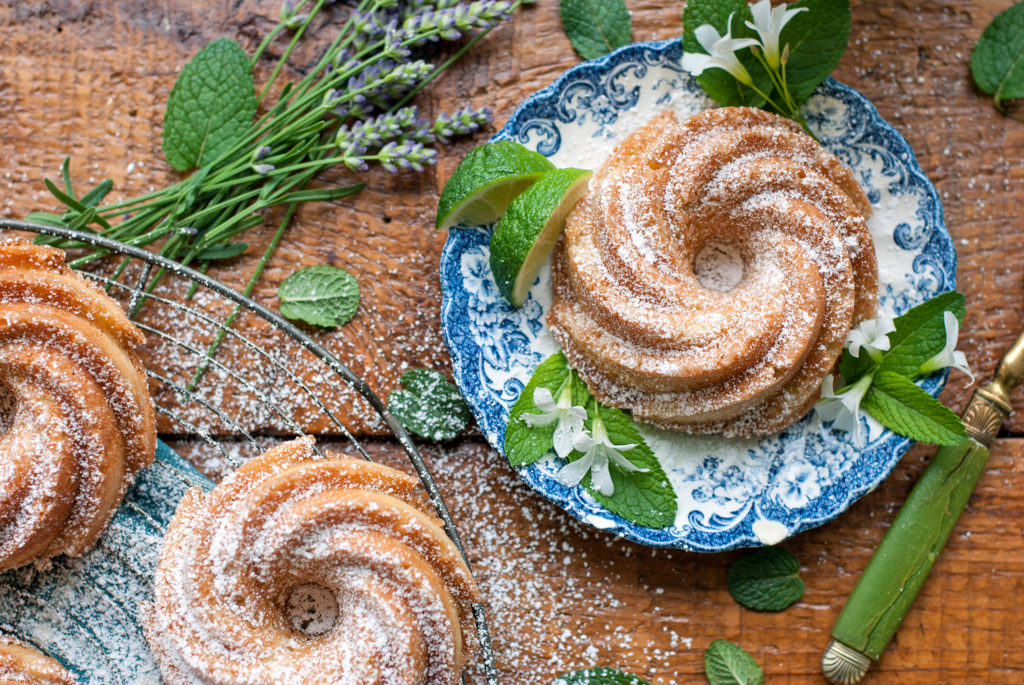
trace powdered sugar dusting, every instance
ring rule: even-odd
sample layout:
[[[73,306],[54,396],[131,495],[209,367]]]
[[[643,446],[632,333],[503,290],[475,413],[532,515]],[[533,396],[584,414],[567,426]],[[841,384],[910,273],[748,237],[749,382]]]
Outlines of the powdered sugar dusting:
[[[112,515],[136,472],[152,461],[155,442],[153,411],[141,366],[132,347],[142,339],[115,302],[64,266],[63,253],[19,240],[0,241],[0,388],[3,392],[0,433],[0,568],[14,568],[33,562],[45,566],[59,554],[80,555],[93,545]]]
[[[732,435],[763,434],[778,431],[805,413],[838,355],[852,322],[874,313],[877,287],[876,262],[864,216],[871,208],[851,172],[789,121],[757,109],[725,108],[703,112],[681,122],[666,111],[623,139],[593,178],[588,193],[571,214],[553,264],[555,297],[547,320],[571,362],[601,401],[631,410],[642,421],[674,429]],[[735,255],[731,275],[702,271],[717,287],[708,288],[697,273],[697,259],[716,246]]]
[[[477,598],[475,587],[453,544],[434,520],[420,510],[418,483],[401,473],[363,461],[315,460],[310,439],[285,443],[243,466],[207,496],[194,489],[187,494],[168,529],[155,582],[155,600],[143,615],[147,638],[168,683],[226,682],[231,683],[305,682],[360,683],[368,682],[452,684],[457,681],[472,633],[469,604]],[[337,604],[329,621],[331,599]]]

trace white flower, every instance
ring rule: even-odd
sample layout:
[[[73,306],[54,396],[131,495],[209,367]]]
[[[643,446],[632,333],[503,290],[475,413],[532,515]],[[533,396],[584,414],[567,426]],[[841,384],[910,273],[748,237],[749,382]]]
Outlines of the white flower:
[[[769,66],[776,70],[780,64],[779,38],[783,27],[797,14],[809,8],[787,9],[788,5],[784,4],[772,8],[770,0],[761,0],[750,7],[754,23],[747,21],[745,25],[757,32],[760,38],[760,46],[764,54],[765,59]]]
[[[557,421],[553,437],[555,452],[561,459],[569,455],[578,437],[584,433],[584,422],[587,416],[585,408],[571,404],[571,389],[567,386],[561,390],[557,404],[549,389],[541,387],[536,388],[533,395],[533,402],[543,412],[539,414],[523,414],[522,418],[529,426],[548,425]]]
[[[968,366],[966,355],[961,351],[955,350],[959,331],[959,322],[955,314],[949,311],[945,311],[943,316],[946,337],[945,346],[941,351],[921,365],[918,370],[918,374],[923,375],[948,367],[953,367],[967,374],[970,378],[970,383],[974,382],[975,378]]]
[[[682,67],[694,76],[698,76],[705,70],[711,68],[724,69],[742,83],[749,86],[752,82],[750,74],[737,57],[735,51],[758,44],[757,40],[751,38],[741,39],[731,37],[731,23],[734,13],[729,18],[725,36],[720,36],[715,28],[709,24],[700,25],[695,31],[695,37],[708,54],[694,53],[684,53],[682,60]]]
[[[609,463],[613,462],[625,471],[644,472],[649,470],[637,467],[624,457],[621,453],[636,447],[636,443],[630,444],[616,445],[611,442],[603,425],[599,418],[595,418],[592,427],[593,437],[583,433],[574,444],[575,449],[585,452],[583,456],[577,460],[569,463],[560,469],[556,475],[558,481],[568,487],[576,486],[589,470],[594,490],[609,497],[614,494],[614,485],[609,472]]]
[[[821,421],[833,421],[833,428],[852,433],[855,441],[859,439],[860,429],[860,404],[873,379],[872,375],[865,375],[853,385],[843,387],[837,392],[834,388],[834,376],[830,375],[823,381],[821,391],[821,398],[815,406],[815,412]]]
[[[864,321],[849,333],[846,344],[852,357],[858,358],[862,348],[866,351],[869,357],[877,363],[881,360],[881,353],[890,350],[890,342],[887,335],[895,331],[895,326],[892,318],[881,314],[878,318]]]

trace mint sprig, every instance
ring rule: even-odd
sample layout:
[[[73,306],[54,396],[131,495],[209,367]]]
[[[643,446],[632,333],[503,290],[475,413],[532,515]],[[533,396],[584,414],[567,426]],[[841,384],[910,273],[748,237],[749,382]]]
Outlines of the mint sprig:
[[[540,387],[546,388],[554,395],[570,380],[571,370],[563,353],[559,351],[540,364],[511,409],[506,429],[504,444],[505,454],[512,466],[524,466],[536,462],[553,448],[553,436],[557,425],[553,424],[530,426],[523,418],[523,414],[539,414],[540,412],[533,399],[535,390]],[[573,402],[584,407],[586,402]]]
[[[756,550],[738,559],[730,566],[727,576],[727,587],[732,597],[741,605],[754,610],[775,612],[783,610],[803,597],[805,589],[804,582],[799,577],[800,564],[796,557],[785,549],[772,546]]]
[[[621,457],[638,470],[628,470],[609,460],[608,469],[613,487],[611,494],[604,494],[596,489],[589,471],[582,478],[581,485],[605,508],[632,522],[646,527],[661,528],[674,523],[677,508],[676,495],[663,468],[630,416],[624,411],[602,405],[591,396],[585,384],[570,367],[564,354],[560,350],[540,364],[514,404],[507,423],[504,444],[505,453],[511,465],[518,467],[533,463],[554,449],[555,422],[544,425],[530,425],[523,416],[542,414],[534,400],[536,388],[546,388],[555,398],[563,392],[570,392],[572,405],[586,408],[587,418],[584,425],[588,435],[595,435],[595,421],[599,421],[610,443],[617,445],[636,445],[621,452]],[[566,461],[574,462],[588,457],[583,451],[572,450]]]
[[[607,667],[594,667],[570,672],[559,676],[550,682],[549,685],[649,685],[648,681],[632,674],[626,673],[618,669]]]
[[[278,290],[278,296],[281,301],[280,312],[284,317],[323,327],[333,327],[341,325],[351,320],[357,311],[360,299],[360,293],[357,281],[351,274],[342,268],[329,265],[316,265],[299,270],[286,278]]]
[[[966,431],[958,416],[905,376],[889,371],[880,370],[874,374],[873,381],[862,401],[863,408],[890,430],[918,441],[942,445],[955,445],[966,439]]]
[[[957,334],[965,313],[964,298],[961,293],[953,291],[938,295],[892,320],[892,330],[888,334],[871,343],[871,351],[861,349],[858,357],[846,349],[837,367],[847,385],[834,393],[829,382],[823,386],[822,399],[817,408],[821,417],[856,433],[861,408],[895,433],[920,441],[943,445],[955,445],[966,438],[966,431],[959,417],[913,382],[917,378],[939,368],[951,365],[969,374],[965,355],[955,350]]]
[[[813,137],[800,107],[837,65],[847,46],[851,16],[849,0],[802,0],[792,5],[772,6],[770,0],[760,0],[749,7],[744,0],[688,0],[683,14],[683,67],[692,73],[707,95],[723,106],[745,105],[764,108],[795,120]]]
[[[185,65],[168,98],[164,127],[163,148],[169,162],[176,171],[183,171],[195,168],[217,158],[245,135],[253,121],[257,107],[254,81],[248,56],[235,41],[222,37],[205,46]]]
[[[595,59],[631,42],[631,17],[624,0],[560,0],[560,10],[562,26],[576,52],[585,60]]]
[[[1024,98],[1024,1],[1019,1],[996,16],[983,32],[972,53],[970,67],[975,84],[984,92],[993,95],[993,104],[1003,113],[1014,118],[1021,118],[1009,112],[1004,101]]]
[[[704,653],[705,673],[710,685],[764,685],[764,673],[752,656],[740,647],[727,640],[719,639],[712,642]]]
[[[593,412],[586,423],[590,429],[598,416],[611,441],[616,444],[636,444],[635,448],[622,452],[622,457],[643,471],[627,471],[613,462],[608,465],[614,488],[613,495],[604,495],[594,487],[590,472],[584,477],[583,484],[588,493],[604,507],[627,520],[646,527],[661,528],[674,524],[677,508],[676,495],[660,463],[627,413],[619,409],[605,406],[592,400],[588,413]],[[575,452],[569,458],[570,462],[583,458],[583,454]]]
[[[807,8],[808,11],[797,14],[781,31],[780,44],[790,46],[787,62],[785,68],[786,85],[795,106],[801,106],[838,65],[847,46],[851,25],[851,11],[849,0],[799,0],[792,8]]]
[[[453,439],[461,433],[472,418],[470,411],[457,387],[442,374],[431,369],[413,369],[403,374],[400,379],[405,388],[392,390],[388,397],[388,409],[408,430],[426,439],[440,441]]]
[[[943,322],[943,312],[952,311],[961,323],[965,315],[965,300],[963,294],[955,290],[939,295],[911,309],[894,319],[895,331],[889,334],[890,349],[882,354],[881,362],[876,363],[867,355],[853,357],[848,351],[844,352],[839,365],[839,370],[847,384],[853,384],[873,368],[888,371],[910,377],[914,377],[918,368],[942,349],[945,343],[945,334]]]
[[[705,24],[713,26],[723,36],[729,27],[729,19],[732,15],[733,37],[752,38],[757,34],[745,26],[744,22],[753,18],[745,0],[689,0],[685,6],[683,16],[683,47],[685,53],[697,53],[703,50],[696,36],[696,29]],[[771,78],[747,49],[736,54],[753,79],[753,87],[744,85],[727,71],[720,69],[707,69],[695,78],[708,96],[721,106],[740,106],[763,107],[766,102],[765,97],[756,91],[768,92],[772,87]]]

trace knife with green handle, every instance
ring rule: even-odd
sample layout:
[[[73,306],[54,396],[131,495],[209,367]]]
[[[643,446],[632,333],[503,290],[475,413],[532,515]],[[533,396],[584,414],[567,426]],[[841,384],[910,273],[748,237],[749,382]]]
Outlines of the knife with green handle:
[[[831,632],[832,638],[823,656],[822,667],[826,679],[834,685],[851,685],[863,679],[872,661],[881,656],[923,584],[964,508],[987,462],[991,445],[1011,410],[1010,394],[1024,376],[1024,333],[999,361],[993,382],[975,392],[962,418],[969,438],[961,444],[939,449],[906,500],[859,580]]]

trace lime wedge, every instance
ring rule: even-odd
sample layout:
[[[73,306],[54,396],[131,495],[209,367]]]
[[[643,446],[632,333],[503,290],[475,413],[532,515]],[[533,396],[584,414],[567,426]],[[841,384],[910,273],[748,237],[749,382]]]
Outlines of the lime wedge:
[[[499,141],[482,145],[469,152],[446,183],[439,200],[435,224],[437,229],[444,230],[458,224],[471,226],[489,224],[499,219],[514,198],[546,172],[554,169],[554,165],[542,155],[512,141]]]
[[[541,266],[555,244],[564,227],[566,217],[586,190],[591,171],[567,168],[549,171],[512,201],[505,214],[496,226],[490,242],[490,264],[495,280],[502,295],[517,307],[522,305]]]

